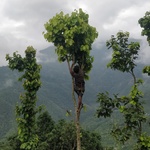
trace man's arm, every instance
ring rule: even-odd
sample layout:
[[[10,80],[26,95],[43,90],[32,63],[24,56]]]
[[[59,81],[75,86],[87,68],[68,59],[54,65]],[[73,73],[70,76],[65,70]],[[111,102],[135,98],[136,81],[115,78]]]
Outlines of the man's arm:
[[[70,73],[73,77],[74,74],[73,69],[75,63],[73,61],[71,67],[69,67]]]
[[[69,71],[72,76],[74,75],[73,68],[75,63],[74,62],[73,60],[72,64],[70,68],[70,64],[68,58],[66,58],[67,60],[68,67]]]
[[[71,67],[70,68],[70,63],[68,57],[66,55],[66,58],[68,66],[69,71],[72,76],[74,76],[73,68],[75,64],[74,57],[73,58]]]

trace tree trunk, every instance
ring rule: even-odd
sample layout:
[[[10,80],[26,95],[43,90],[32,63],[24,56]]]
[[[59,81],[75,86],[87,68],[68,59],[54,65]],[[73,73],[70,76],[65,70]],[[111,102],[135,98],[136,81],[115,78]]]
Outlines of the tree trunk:
[[[77,104],[76,99],[74,93],[74,80],[72,77],[72,98],[74,103],[75,113],[75,121],[76,129],[77,143],[77,150],[81,150],[81,145],[80,130],[80,120],[79,122],[80,116],[80,110],[77,111]]]
[[[76,120],[76,127],[77,141],[77,150],[81,150],[81,145],[80,132],[80,125],[79,121]]]
[[[80,120],[79,122],[80,117],[80,113],[81,109],[77,111],[77,104],[76,99],[74,93],[74,79],[72,76],[72,99],[74,104],[75,112],[75,123],[76,129],[77,143],[77,150],[81,150],[81,145],[80,130]],[[70,72],[70,64],[68,58],[66,57],[69,70]],[[73,62],[74,60],[74,55],[73,57]]]

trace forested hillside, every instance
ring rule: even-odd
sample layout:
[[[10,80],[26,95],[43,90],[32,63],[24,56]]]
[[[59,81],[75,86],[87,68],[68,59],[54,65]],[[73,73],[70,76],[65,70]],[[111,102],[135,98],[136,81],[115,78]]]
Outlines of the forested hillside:
[[[93,47],[92,54],[94,57],[94,61],[92,70],[90,73],[90,79],[86,83],[86,89],[85,94],[83,98],[83,102],[86,106],[86,110],[81,115],[81,122],[83,127],[87,129],[94,130],[101,132],[102,136],[106,137],[108,130],[108,126],[111,122],[106,119],[99,119],[94,116],[98,105],[96,102],[98,92],[110,91],[110,94],[117,93],[121,95],[129,92],[129,88],[132,84],[132,77],[128,74],[110,70],[106,66],[109,60],[110,53],[106,50],[105,46],[99,46],[101,48]],[[42,65],[41,74],[42,86],[38,93],[38,105],[44,105],[46,110],[48,110],[51,116],[56,120],[63,118],[73,120],[73,116],[66,117],[66,111],[71,109],[74,115],[73,104],[71,94],[71,77],[68,70],[66,63],[59,63],[54,52],[54,47],[48,47],[47,49],[41,50],[38,56],[39,63]],[[2,138],[9,134],[11,134],[15,128],[16,124],[15,119],[15,106],[18,101],[19,103],[19,95],[23,90],[21,84],[18,80],[18,74],[16,71],[12,71],[6,66],[0,68],[0,122],[0,138]],[[146,104],[145,108],[148,114],[150,113],[149,108],[150,104],[149,100],[150,78],[144,76],[144,83],[141,87],[145,95],[144,99]],[[143,65],[139,64],[136,70],[136,74],[139,78],[143,78],[142,73],[142,69]]]

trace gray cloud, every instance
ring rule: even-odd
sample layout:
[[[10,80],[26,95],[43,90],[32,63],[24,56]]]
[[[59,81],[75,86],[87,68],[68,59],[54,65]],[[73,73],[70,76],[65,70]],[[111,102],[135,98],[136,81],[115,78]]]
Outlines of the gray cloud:
[[[144,16],[145,12],[149,10],[150,6],[150,1],[148,0],[140,1],[142,0],[128,0],[124,1],[118,0],[103,0],[99,1],[95,0],[91,1],[87,0],[54,0],[56,1],[50,0],[28,0],[24,1],[20,0],[1,0],[0,11],[0,16],[1,20],[0,25],[0,65],[6,65],[5,57],[6,53],[11,53],[17,50],[19,53],[23,53],[27,46],[32,45],[35,49],[39,50],[43,49],[47,47],[52,44],[45,41],[42,34],[44,30],[44,24],[57,13],[64,10],[64,13],[70,13],[76,9],[81,8],[90,15],[89,22],[91,25],[96,27],[99,33],[99,37],[96,41],[96,43],[105,42],[112,34],[116,34],[119,30],[128,31],[131,33],[131,37],[144,39],[141,36],[141,29],[138,23],[138,19]],[[143,57],[147,56],[147,52],[146,48],[143,48],[142,58]],[[146,57],[145,60],[150,59]]]

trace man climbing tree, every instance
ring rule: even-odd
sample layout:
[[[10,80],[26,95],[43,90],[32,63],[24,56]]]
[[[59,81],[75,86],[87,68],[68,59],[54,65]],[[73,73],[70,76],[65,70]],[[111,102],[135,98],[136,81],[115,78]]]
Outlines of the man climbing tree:
[[[70,62],[73,61],[76,65],[77,63],[80,67],[82,66],[85,74],[84,77],[86,80],[88,77],[87,73],[88,74],[92,67],[93,58],[90,54],[90,50],[92,49],[92,43],[94,42],[95,38],[97,38],[98,34],[95,28],[89,25],[88,22],[89,15],[83,12],[80,8],[79,11],[76,10],[69,15],[69,14],[64,15],[64,14],[65,13],[61,12],[48,21],[45,25],[46,32],[43,33],[45,38],[48,42],[52,42],[56,48],[55,50],[58,56],[58,60],[61,62],[67,61],[69,68],[69,72],[70,70]],[[81,100],[82,102],[81,96],[79,96],[79,104],[77,109],[76,100],[73,92],[73,96],[72,94],[75,109],[76,111],[76,119],[77,139],[77,150],[81,150],[80,135],[79,119],[80,113],[77,113],[77,110],[80,106]],[[74,72],[73,75],[72,82],[73,86],[73,90],[74,92]]]
[[[83,107],[82,98],[83,95],[85,90],[85,86],[84,75],[83,68],[78,65],[75,65],[74,61],[71,66],[71,69],[69,66],[70,73],[74,79],[74,91],[77,93],[78,97],[78,101],[77,112],[80,113],[80,111],[82,108]]]

